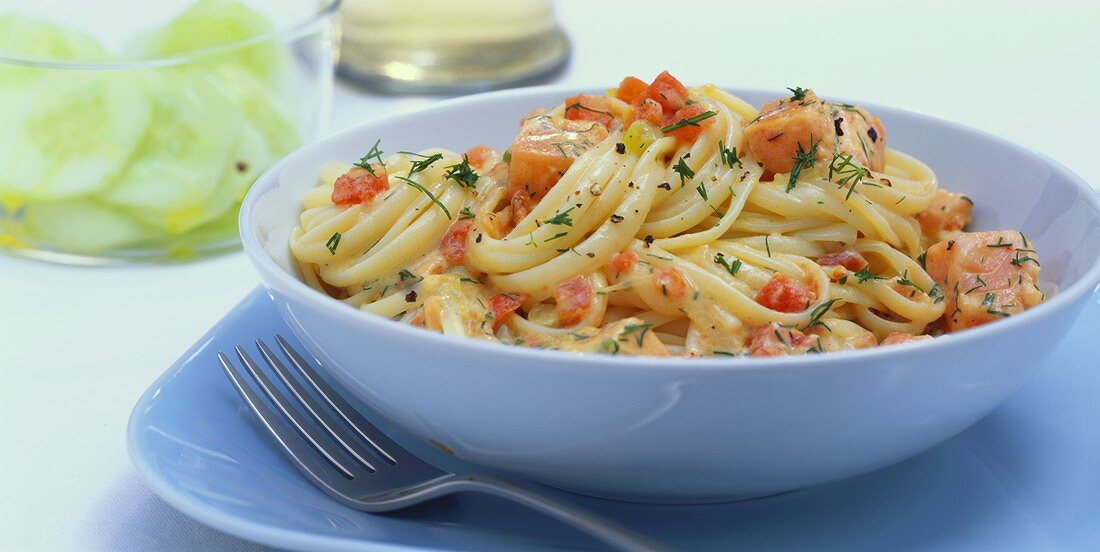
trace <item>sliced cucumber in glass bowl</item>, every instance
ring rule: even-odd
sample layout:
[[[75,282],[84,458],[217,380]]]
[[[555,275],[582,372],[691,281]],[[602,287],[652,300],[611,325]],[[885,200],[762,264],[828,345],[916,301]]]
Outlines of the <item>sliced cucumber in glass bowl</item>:
[[[220,214],[229,204],[209,205],[208,200],[216,194],[223,171],[241,132],[243,117],[223,83],[207,71],[161,71],[146,75],[145,83],[152,106],[149,122],[131,157],[111,187],[101,195],[106,202],[128,209],[137,218],[170,234],[183,234]]]
[[[289,54],[289,44],[279,40],[248,40],[274,36],[272,24],[253,9],[235,0],[199,0],[171,21],[128,42],[125,53],[112,55],[84,33],[34,18],[0,14],[0,249],[67,262],[158,260],[189,257],[236,246],[236,213],[245,193],[262,171],[303,142],[296,114],[320,112],[304,104],[301,68]],[[311,91],[316,94],[329,91],[323,77]],[[13,55],[30,62],[5,63]],[[328,32],[322,32],[313,40],[327,40]],[[331,79],[331,62],[322,68]]]
[[[130,216],[123,210],[89,198],[75,198],[35,202],[27,206],[25,213],[25,232],[35,240],[64,245],[72,251],[97,251],[148,246],[163,238],[157,229],[143,223]]]
[[[146,130],[150,119],[150,105],[141,76],[131,73],[68,72],[50,72],[33,81],[9,89],[22,91],[0,119],[8,121],[0,130],[0,189],[6,194],[20,195],[29,200],[54,200],[94,194],[107,188],[123,170]]]
[[[163,27],[151,31],[137,38],[129,47],[130,55],[155,57],[184,53],[236,42],[273,32],[273,27],[264,17],[248,6],[240,2],[223,0],[199,0]],[[273,79],[282,69],[285,55],[281,49],[271,44],[255,44],[223,53],[213,52],[208,60],[201,60],[233,65],[266,79]]]

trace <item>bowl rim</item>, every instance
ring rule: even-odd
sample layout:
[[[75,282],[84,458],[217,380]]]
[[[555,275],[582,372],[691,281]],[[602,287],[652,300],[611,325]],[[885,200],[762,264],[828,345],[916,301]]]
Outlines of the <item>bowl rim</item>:
[[[427,346],[456,347],[472,354],[511,356],[518,360],[556,361],[561,366],[620,368],[633,372],[640,370],[699,370],[707,372],[773,370],[777,368],[812,367],[830,364],[893,358],[898,355],[952,347],[962,341],[976,341],[1006,333],[1022,325],[1037,323],[1047,315],[1066,310],[1100,288],[1100,254],[1082,277],[1035,307],[1006,319],[933,339],[865,349],[773,357],[672,357],[590,354],[516,346],[446,335],[399,323],[352,308],[315,290],[277,265],[256,236],[251,219],[258,199],[280,182],[278,176],[286,166],[302,158],[314,155],[328,144],[362,132],[363,128],[409,117],[420,117],[466,105],[527,96],[602,91],[603,87],[556,84],[482,93],[442,101],[417,110],[397,113],[353,125],[305,145],[287,155],[258,178],[243,200],[238,221],[243,248],[265,285],[299,301],[316,303],[318,308],[341,324],[368,324],[375,332],[396,332],[403,339],[418,339]],[[1088,203],[1100,222],[1100,195],[1078,175],[1047,155],[980,129],[920,112],[880,104],[830,96],[833,100],[861,105],[869,109],[904,113],[925,122],[945,126],[948,130],[972,133],[985,140],[1026,152],[1069,181]],[[735,95],[756,94],[782,96],[784,92],[763,88],[719,86]]]
[[[318,24],[333,19],[344,0],[322,0],[313,13],[289,25],[239,40],[162,56],[124,58],[115,60],[67,60],[40,56],[22,55],[0,49],[0,64],[5,64],[39,69],[62,70],[135,70],[164,68],[194,63],[206,57],[222,54],[255,45],[270,42],[289,42],[311,33]]]

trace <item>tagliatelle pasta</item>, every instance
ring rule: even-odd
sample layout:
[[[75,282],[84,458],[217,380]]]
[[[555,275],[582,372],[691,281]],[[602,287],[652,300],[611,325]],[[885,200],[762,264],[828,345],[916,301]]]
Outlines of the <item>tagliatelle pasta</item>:
[[[379,141],[356,166],[328,166],[304,199],[301,218],[289,244],[306,283],[350,305],[373,314],[458,336],[569,351],[661,355],[772,355],[852,349],[921,339],[1015,314],[1043,300],[1037,287],[1038,257],[1024,236],[1014,231],[963,233],[972,206],[966,197],[940,190],[933,170],[915,158],[886,148],[883,124],[860,107],[824,101],[801,87],[759,110],[713,85],[689,89],[666,72],[650,83],[630,78],[605,96],[579,95],[525,117],[513,145],[502,154],[479,146],[462,155],[441,149],[383,155]]]

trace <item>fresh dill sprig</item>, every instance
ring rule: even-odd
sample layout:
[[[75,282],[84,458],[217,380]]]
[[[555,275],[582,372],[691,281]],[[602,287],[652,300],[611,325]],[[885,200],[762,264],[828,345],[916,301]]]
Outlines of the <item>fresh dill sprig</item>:
[[[666,134],[687,126],[700,126],[699,123],[704,120],[714,117],[718,114],[713,111],[706,111],[698,115],[681,120],[665,127],[661,128],[662,133],[666,133]]]
[[[898,282],[900,285],[904,285],[912,287],[917,290],[923,293],[926,293],[924,289],[918,285],[907,278],[907,269],[898,278]]]
[[[566,115],[571,110],[576,109],[609,116],[610,117],[615,117],[612,113],[608,111],[594,109],[584,105],[579,102],[577,102],[567,106],[565,110]]]
[[[426,169],[435,162],[440,160],[444,157],[441,153],[437,153],[430,155],[425,155],[413,152],[401,151],[400,154],[419,157],[419,160],[412,162],[407,176],[411,177],[411,176]]]
[[[620,347],[619,343],[615,340],[609,338],[602,341],[600,347],[600,351],[608,354],[615,355],[619,353]]]
[[[799,101],[804,99],[806,95],[810,90],[800,87],[796,87],[792,88],[788,87],[787,90],[791,91],[792,93],[791,101]]]
[[[869,267],[866,267],[852,274],[857,278],[858,283],[863,283],[869,280],[882,280],[886,277],[876,275],[871,272]]]
[[[326,247],[330,252],[330,254],[335,255],[338,246],[342,236],[341,232],[335,232],[329,239],[326,243]]]
[[[380,138],[374,144],[368,152],[356,163],[354,165],[365,169],[373,176],[377,176],[374,169],[371,165],[370,159],[375,159],[380,166],[385,167],[381,157],[384,152],[379,148],[380,144]]]
[[[449,220],[452,219],[452,215],[445,205],[430,191],[420,184],[406,177],[400,176],[395,177],[403,181],[417,189],[424,194],[443,211]]]
[[[721,265],[732,276],[736,276],[743,264],[741,260],[735,258],[731,263],[729,260],[723,253],[719,252],[715,256],[713,260],[715,263]]]
[[[814,167],[816,162],[816,155],[820,141],[816,141],[811,144],[809,151],[804,150],[801,143],[797,143],[797,152],[793,158],[795,162],[789,174],[786,192],[788,193],[794,188],[803,169]]]
[[[471,188],[475,186],[479,176],[477,172],[469,165],[468,156],[463,154],[462,162],[457,164],[446,167],[444,174],[444,178],[452,180],[464,187]]]
[[[833,298],[821,304],[812,311],[810,318],[804,329],[808,329],[817,325],[821,325],[827,328],[829,327],[820,321],[822,318],[840,298]]]
[[[928,296],[933,300],[933,304],[937,304],[944,301],[946,297],[940,289],[937,283],[932,285],[928,292]]]
[[[569,208],[543,221],[544,224],[569,226],[571,227],[573,222],[569,213],[575,208],[570,206]]]
[[[737,147],[733,147],[732,149],[726,148],[723,142],[719,140],[719,152],[722,163],[732,168],[733,168],[735,164],[739,167],[743,166],[737,152]]]
[[[686,162],[684,157],[680,157],[678,161],[673,167],[673,171],[680,175],[681,185],[682,186],[688,181],[692,180],[696,174]]]
[[[619,336],[620,340],[633,333],[638,332],[635,338],[638,346],[641,347],[644,342],[644,338],[647,332],[655,326],[652,324],[628,324],[624,326],[622,331]]]
[[[870,172],[869,170],[852,161],[853,157],[851,154],[844,155],[840,154],[835,154],[829,165],[829,170],[828,179],[832,180],[835,175],[839,177],[836,181],[839,188],[848,187],[848,191],[845,197],[845,202],[849,199],[859,184],[881,187],[877,184],[863,181],[865,177],[869,176]]]

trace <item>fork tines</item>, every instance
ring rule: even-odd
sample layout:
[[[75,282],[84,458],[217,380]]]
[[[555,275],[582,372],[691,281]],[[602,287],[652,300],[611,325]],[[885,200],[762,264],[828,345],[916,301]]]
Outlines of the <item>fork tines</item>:
[[[255,360],[240,345],[234,348],[245,370],[237,366],[223,353],[217,354],[226,373],[247,404],[292,458],[307,474],[322,484],[341,486],[331,475],[334,468],[345,480],[353,480],[377,472],[380,467],[397,464],[397,457],[407,453],[366,420],[327,383],[323,380],[312,366],[280,336],[275,337],[288,363],[284,363],[261,339],[256,342],[261,356],[289,393],[282,391]],[[275,412],[246,381],[249,377],[280,413]],[[318,454],[331,468],[320,464]]]

